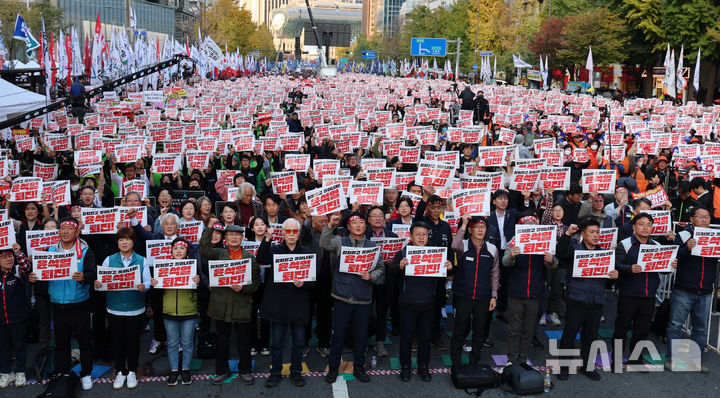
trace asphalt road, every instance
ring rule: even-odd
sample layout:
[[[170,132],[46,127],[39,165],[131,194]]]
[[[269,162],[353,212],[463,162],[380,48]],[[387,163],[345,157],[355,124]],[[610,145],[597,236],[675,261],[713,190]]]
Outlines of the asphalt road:
[[[203,397],[216,397],[236,395],[298,397],[396,397],[400,396],[453,397],[468,397],[466,393],[453,387],[443,356],[449,355],[447,351],[442,352],[432,349],[431,368],[434,373],[432,382],[424,383],[416,375],[409,384],[402,382],[397,375],[397,363],[399,337],[388,334],[393,343],[386,346],[390,352],[390,358],[377,358],[378,365],[369,383],[362,383],[350,377],[346,380],[340,380],[334,385],[327,384],[321,374],[328,362],[312,349],[305,361],[312,376],[306,377],[306,386],[298,389],[287,378],[275,389],[267,389],[264,384],[270,358],[257,355],[254,369],[257,375],[254,386],[246,386],[237,380],[218,386],[212,386],[206,376],[213,374],[214,360],[203,360],[198,370],[193,371],[195,379],[191,386],[168,386],[161,380],[141,382],[136,390],[123,389],[116,391],[112,389],[111,370],[105,372],[90,391],[78,391],[78,397],[124,397],[151,396],[155,398],[184,396]],[[686,396],[720,397],[720,356],[711,352],[705,355],[704,364],[710,368],[710,374],[693,373],[687,372],[613,373],[600,371],[603,379],[598,382],[592,381],[581,375],[571,375],[568,381],[559,381],[553,376],[554,385],[551,395],[561,397],[606,397],[620,394],[629,397]],[[506,353],[507,325],[495,319],[490,332],[495,347],[483,351],[483,362],[495,365],[489,355],[501,355]],[[9,387],[0,391],[0,397],[36,397],[42,390],[42,385],[34,384],[21,388]],[[601,326],[601,330],[613,328],[612,318],[615,311],[615,299],[611,293],[605,311],[607,319]],[[162,351],[154,362],[156,375],[163,376],[167,371],[167,359]],[[544,365],[548,353],[547,349],[540,351],[531,348],[530,359],[535,365]],[[494,389],[484,392],[482,397],[500,397],[513,396],[500,389]],[[541,341],[547,345],[548,341],[544,331],[561,330],[561,327],[541,327]],[[152,358],[144,348],[141,352],[140,364]],[[151,334],[146,332],[142,337],[143,347],[149,346]],[[352,361],[351,351],[347,348],[342,359]],[[661,354],[665,352],[665,346],[653,337]],[[446,331],[451,330],[452,320],[450,316],[445,327]],[[370,350],[368,354],[368,370],[370,360],[375,351]],[[99,360],[95,366],[112,366]],[[38,347],[30,346],[30,353],[34,354]],[[446,334],[444,341],[449,347],[449,338]],[[289,363],[289,352],[285,357]]]

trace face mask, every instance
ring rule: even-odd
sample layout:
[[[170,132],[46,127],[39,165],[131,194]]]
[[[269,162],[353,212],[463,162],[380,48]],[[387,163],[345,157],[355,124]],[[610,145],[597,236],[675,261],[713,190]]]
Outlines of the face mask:
[[[71,185],[71,190],[74,192],[78,191],[80,187],[80,185]]]
[[[591,145],[591,146],[590,148],[595,151],[596,149],[597,151],[598,147],[597,145]]]
[[[564,151],[565,155],[570,156],[572,153],[572,151],[568,149],[569,150],[566,150]]]

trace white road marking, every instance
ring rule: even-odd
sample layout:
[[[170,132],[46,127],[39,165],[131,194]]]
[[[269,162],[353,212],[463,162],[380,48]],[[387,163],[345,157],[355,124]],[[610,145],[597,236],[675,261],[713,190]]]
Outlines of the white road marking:
[[[349,395],[346,381],[342,375],[339,375],[336,381],[332,385],[333,398],[349,398]]]

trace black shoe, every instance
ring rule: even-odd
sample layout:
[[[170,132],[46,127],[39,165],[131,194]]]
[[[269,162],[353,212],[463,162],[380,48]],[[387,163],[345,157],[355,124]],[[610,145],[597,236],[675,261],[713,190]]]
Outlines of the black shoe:
[[[246,374],[241,373],[240,375],[239,373],[239,377],[245,385],[250,385],[254,384],[254,378],[252,374],[250,373],[244,373]]]
[[[280,375],[271,375],[266,381],[266,387],[269,388],[273,388],[277,386],[282,380],[282,376]]]
[[[332,369],[329,369],[325,378],[326,382],[330,384],[333,384],[337,379],[339,373],[338,369],[330,368]]]
[[[301,373],[290,373],[290,378],[295,386],[299,387],[303,387],[306,383]]]
[[[601,377],[599,373],[594,370],[589,372],[583,368],[583,369],[580,370],[580,373],[584,375],[590,379],[594,381],[600,381],[601,379]]]
[[[228,379],[232,377],[232,374],[229,372],[226,373],[214,376],[211,380],[211,384],[216,385],[218,385],[223,383]]]
[[[354,367],[353,374],[356,378],[358,380],[364,383],[370,382],[370,378],[366,371],[364,367],[360,366],[356,366],[358,367]]]
[[[193,383],[192,378],[188,370],[182,370],[181,375],[182,384],[185,385],[189,385]]]
[[[484,348],[491,348],[495,345],[494,344],[489,338],[486,338],[483,342],[482,344]]]
[[[401,369],[400,376],[401,380],[404,382],[409,382],[411,379],[411,371],[409,367],[404,367]]]
[[[167,380],[167,384],[170,386],[174,386],[178,384],[178,381],[180,374],[178,371],[171,371],[169,375]]]
[[[428,368],[426,367],[420,367],[418,371],[418,373],[422,381],[427,382],[431,381],[431,375]]]
[[[560,372],[558,376],[558,380],[564,381],[568,380],[569,374],[569,368],[567,367],[561,367]]]
[[[544,350],[545,346],[540,341],[537,336],[533,336],[532,342],[531,343],[532,347],[538,350]]]
[[[431,340],[431,345],[436,349],[440,351],[445,351],[447,348],[442,341],[442,337],[438,337]]]

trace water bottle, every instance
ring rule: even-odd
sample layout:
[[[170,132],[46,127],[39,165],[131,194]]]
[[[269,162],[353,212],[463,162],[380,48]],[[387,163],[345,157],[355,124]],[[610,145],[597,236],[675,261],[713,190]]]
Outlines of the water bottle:
[[[377,365],[377,361],[376,356],[372,356],[371,363],[371,367],[372,369],[376,369]]]
[[[551,378],[550,371],[549,369],[546,369],[546,373],[544,379],[544,392],[547,393],[552,389],[552,382]]]

